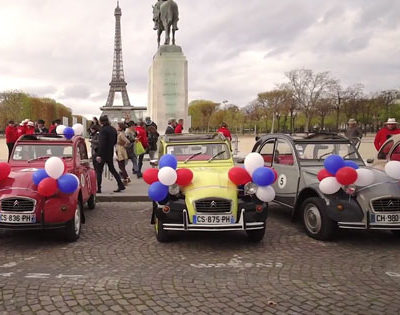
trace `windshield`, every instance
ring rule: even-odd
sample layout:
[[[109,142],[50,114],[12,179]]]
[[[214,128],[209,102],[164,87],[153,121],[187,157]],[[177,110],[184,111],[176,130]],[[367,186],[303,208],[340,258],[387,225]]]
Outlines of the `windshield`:
[[[25,161],[37,159],[45,157],[49,157],[56,156],[62,158],[72,158],[73,151],[71,145],[54,145],[48,144],[44,145],[32,144],[22,144],[16,146],[12,158],[14,160],[21,161]]]
[[[339,155],[345,159],[356,160],[361,159],[357,151],[353,145],[349,143],[296,143],[295,147],[301,160],[324,160],[330,155],[334,154]]]
[[[175,156],[178,161],[188,161],[186,162],[195,161],[208,161],[212,159],[210,162],[216,160],[226,160],[231,157],[229,149],[226,144],[222,143],[206,143],[202,144],[193,144],[167,145],[167,153]]]

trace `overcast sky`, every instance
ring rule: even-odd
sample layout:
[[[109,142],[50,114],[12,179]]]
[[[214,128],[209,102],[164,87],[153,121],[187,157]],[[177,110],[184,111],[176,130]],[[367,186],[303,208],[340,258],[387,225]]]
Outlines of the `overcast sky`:
[[[201,98],[220,102],[224,100],[240,106],[247,105],[258,93],[272,88],[277,84],[285,81],[284,72],[299,68],[307,68],[316,71],[330,71],[344,86],[360,83],[364,84],[367,91],[400,87],[400,0],[394,0],[216,0],[174,0],[179,4],[180,13],[179,30],[176,35],[178,45],[182,46],[189,65],[189,101]],[[116,0],[0,0],[0,91],[18,89],[43,97],[50,97],[72,108],[74,114],[95,115],[100,113],[99,107],[105,105],[111,79],[114,39],[114,11]],[[152,4],[156,1],[144,0],[119,0],[122,11],[122,41],[124,68],[128,92],[133,106],[147,106],[148,69],[157,48],[156,33],[152,29]]]

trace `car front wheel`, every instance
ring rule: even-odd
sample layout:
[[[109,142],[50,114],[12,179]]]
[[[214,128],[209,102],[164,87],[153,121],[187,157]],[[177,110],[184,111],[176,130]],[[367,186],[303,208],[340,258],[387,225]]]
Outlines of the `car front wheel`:
[[[400,237],[400,230],[391,230],[391,232],[394,236],[399,237]]]
[[[253,242],[260,242],[264,237],[266,229],[266,223],[264,220],[263,224],[263,228],[262,229],[254,230],[246,230],[247,235],[249,240]]]
[[[94,194],[92,194],[88,200],[87,203],[88,208],[91,209],[95,209],[96,205],[96,195]]]
[[[155,225],[154,223],[155,229],[156,237],[159,242],[168,242],[170,239],[169,232],[164,229],[162,220],[160,220],[156,215],[155,220]]]
[[[82,214],[82,207],[81,202],[78,201],[76,207],[75,211],[74,216],[67,224],[65,230],[65,239],[69,242],[73,242],[79,239],[80,234],[81,230]]]
[[[307,234],[313,238],[319,240],[329,240],[333,238],[335,232],[337,227],[337,223],[329,218],[326,213],[326,208],[323,200],[317,197],[312,197],[306,199],[303,203],[301,208],[303,220],[304,227]]]

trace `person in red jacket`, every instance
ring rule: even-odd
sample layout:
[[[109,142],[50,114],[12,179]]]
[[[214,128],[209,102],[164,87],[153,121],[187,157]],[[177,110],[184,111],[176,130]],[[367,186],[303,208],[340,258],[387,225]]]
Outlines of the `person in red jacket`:
[[[379,150],[386,140],[395,134],[399,134],[400,133],[400,129],[396,127],[398,123],[397,123],[395,118],[388,118],[387,122],[384,123],[384,127],[378,131],[375,137],[374,143],[376,150],[380,151]]]
[[[232,139],[231,134],[228,128],[228,126],[224,121],[223,123],[222,121],[221,126],[217,131],[218,133],[222,133],[225,137],[226,138],[230,140],[231,141]]]
[[[8,159],[10,159],[11,153],[15,144],[15,143],[18,138],[18,133],[17,128],[15,125],[14,121],[10,120],[5,130],[6,138],[6,142],[8,149],[9,153],[8,155]]]
[[[17,128],[18,138],[21,136],[26,134],[26,123],[23,121],[22,121]]]
[[[33,122],[31,121],[30,120],[27,124],[25,134],[29,134],[27,135],[34,134],[35,132],[35,126]]]
[[[175,134],[181,134],[183,130],[183,125],[184,121],[183,119],[179,119],[178,122],[178,123],[175,128]]]
[[[145,126],[146,126],[144,122],[142,121],[141,120],[135,128],[136,136],[136,140],[140,142],[145,150],[147,151],[148,147],[148,141],[147,132]],[[144,153],[138,156],[138,164],[137,177],[140,178],[142,177],[142,173],[141,170],[143,165],[143,161]]]

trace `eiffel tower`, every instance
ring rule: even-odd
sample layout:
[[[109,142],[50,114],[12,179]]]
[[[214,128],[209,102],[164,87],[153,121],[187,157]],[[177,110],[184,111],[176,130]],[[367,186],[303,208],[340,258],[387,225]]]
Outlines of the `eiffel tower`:
[[[122,52],[121,29],[121,18],[122,12],[118,2],[114,12],[115,20],[115,38],[114,53],[112,77],[111,81],[109,84],[110,88],[107,100],[105,106],[101,107],[102,115],[107,115],[111,122],[120,121],[124,119],[129,120],[136,120],[136,116],[133,110],[140,110],[147,109],[140,107],[134,108],[130,103],[129,97],[126,88],[127,84],[125,80],[123,68]],[[115,93],[121,93],[123,105],[114,105]]]

